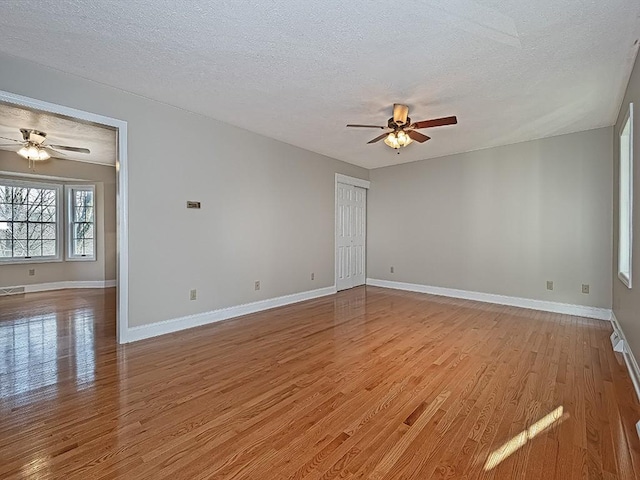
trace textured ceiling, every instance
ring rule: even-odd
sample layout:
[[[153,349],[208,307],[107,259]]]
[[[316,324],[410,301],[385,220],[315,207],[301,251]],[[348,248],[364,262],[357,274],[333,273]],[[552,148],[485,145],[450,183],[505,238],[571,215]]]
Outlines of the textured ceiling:
[[[76,120],[67,117],[55,115],[47,112],[36,111],[0,102],[0,137],[22,141],[23,138],[19,128],[33,129],[38,130],[47,134],[45,144],[51,144],[85,148],[90,150],[89,154],[64,151],[59,157],[68,160],[74,160],[115,166],[116,160],[116,131],[110,128]],[[17,151],[20,147],[20,143],[10,147],[11,142],[0,139],[0,150]],[[16,161],[27,161],[16,154]]]
[[[640,3],[636,0],[408,0],[395,4],[380,0],[303,2],[291,0],[254,1],[154,0],[119,1],[73,0],[0,1],[0,51],[15,55],[231,123],[301,147],[370,168],[611,125],[617,113],[635,55],[634,41],[640,36]],[[377,131],[345,129],[345,123],[385,123],[394,102],[409,104],[413,121],[457,114],[460,124],[426,131],[433,139],[423,145],[412,144],[398,155],[383,144],[365,145]]]

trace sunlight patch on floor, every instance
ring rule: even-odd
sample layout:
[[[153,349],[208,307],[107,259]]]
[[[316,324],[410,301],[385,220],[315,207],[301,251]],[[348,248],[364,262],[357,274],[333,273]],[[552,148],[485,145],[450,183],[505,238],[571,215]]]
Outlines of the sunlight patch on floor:
[[[484,471],[490,471],[515,452],[522,447],[529,441],[555,424],[561,423],[569,416],[564,414],[563,406],[560,406],[551,412],[492,452],[489,456],[484,466]]]

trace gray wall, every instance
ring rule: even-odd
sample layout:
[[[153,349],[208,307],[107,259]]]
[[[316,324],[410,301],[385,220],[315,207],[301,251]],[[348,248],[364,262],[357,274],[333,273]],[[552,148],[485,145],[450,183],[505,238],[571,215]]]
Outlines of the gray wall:
[[[35,166],[35,172],[28,169],[28,162],[12,152],[0,150],[0,178],[39,181],[37,177],[28,178],[2,174],[8,172],[28,176],[39,175],[51,177],[82,179],[86,181],[77,182],[44,178],[39,180],[48,183],[72,184],[77,183],[96,185],[96,261],[82,261],[17,264],[0,264],[0,287],[19,286],[62,281],[95,281],[112,280],[116,278],[116,180],[114,167],[91,164],[59,159],[53,159]],[[35,276],[28,276],[29,269],[35,269]],[[65,248],[64,237],[61,246]],[[63,229],[65,236],[67,229]]]
[[[368,277],[379,279],[607,308],[611,307],[611,288],[612,128],[595,130],[378,169],[370,171],[371,188],[368,200]],[[582,283],[590,284],[590,295],[581,294]],[[546,280],[554,281],[554,291],[546,291]],[[390,266],[395,266],[395,274],[390,273]]]
[[[223,123],[0,53],[0,89],[128,121],[129,140],[129,326],[136,326],[233,305],[334,285],[334,176],[336,172],[367,179],[366,170],[239,129]],[[186,200],[202,201],[202,210],[186,210]],[[189,289],[198,289],[198,300],[189,302]],[[261,280],[262,290],[254,291],[255,280]],[[315,273],[315,281],[310,280],[311,271]]]
[[[636,359],[640,359],[640,318],[640,153],[640,61],[637,58],[614,130],[613,139],[613,164],[614,168],[613,187],[614,212],[613,219],[613,259],[612,266],[613,288],[613,311],[623,331],[631,349]],[[633,183],[634,187],[633,224],[632,277],[632,289],[628,289],[617,276],[618,266],[618,239],[619,171],[619,133],[630,102],[634,103],[635,110],[633,130],[634,136],[634,174]]]

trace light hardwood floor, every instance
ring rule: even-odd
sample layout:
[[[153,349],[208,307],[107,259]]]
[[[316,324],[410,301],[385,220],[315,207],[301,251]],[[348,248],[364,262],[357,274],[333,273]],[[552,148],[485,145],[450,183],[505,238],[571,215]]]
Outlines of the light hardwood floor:
[[[72,290],[0,298],[0,478],[113,479],[391,479],[492,478],[499,479],[634,479],[640,471],[640,445],[634,429],[640,410],[622,360],[613,353],[608,339],[611,329],[607,322],[363,286],[328,297],[124,346],[115,345],[115,294],[114,290]]]

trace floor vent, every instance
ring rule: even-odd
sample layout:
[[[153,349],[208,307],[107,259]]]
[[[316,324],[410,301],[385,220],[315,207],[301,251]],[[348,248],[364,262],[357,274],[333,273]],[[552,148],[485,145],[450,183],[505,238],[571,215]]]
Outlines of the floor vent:
[[[622,339],[619,335],[618,332],[614,331],[610,337],[613,349],[615,352],[619,352],[623,353],[624,351],[624,343]]]
[[[6,288],[0,288],[0,296],[6,295],[21,294],[25,293],[25,287],[8,287]]]

